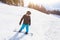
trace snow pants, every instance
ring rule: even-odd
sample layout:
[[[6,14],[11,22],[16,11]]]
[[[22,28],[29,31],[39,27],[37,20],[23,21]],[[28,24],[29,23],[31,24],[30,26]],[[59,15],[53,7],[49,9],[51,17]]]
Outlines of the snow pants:
[[[26,29],[27,34],[29,30],[29,24],[22,24],[22,26],[19,31],[22,31],[25,27]]]

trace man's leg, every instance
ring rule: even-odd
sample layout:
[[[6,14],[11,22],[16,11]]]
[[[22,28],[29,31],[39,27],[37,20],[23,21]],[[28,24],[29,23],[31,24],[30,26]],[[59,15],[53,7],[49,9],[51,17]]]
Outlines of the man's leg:
[[[28,34],[29,29],[29,25],[27,23],[26,28],[26,33],[24,34]]]
[[[24,29],[25,25],[26,24],[22,24],[22,26],[20,30],[18,31],[20,32]]]

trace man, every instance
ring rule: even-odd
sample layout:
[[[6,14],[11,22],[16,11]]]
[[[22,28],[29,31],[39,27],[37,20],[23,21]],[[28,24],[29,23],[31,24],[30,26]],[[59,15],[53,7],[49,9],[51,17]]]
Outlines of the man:
[[[31,24],[31,20],[30,16],[31,12],[30,11],[26,11],[28,12],[22,17],[20,23],[19,24],[20,26],[23,20],[23,23],[21,29],[18,31],[21,32],[26,26],[26,30],[25,34],[28,34],[29,28],[29,27]]]

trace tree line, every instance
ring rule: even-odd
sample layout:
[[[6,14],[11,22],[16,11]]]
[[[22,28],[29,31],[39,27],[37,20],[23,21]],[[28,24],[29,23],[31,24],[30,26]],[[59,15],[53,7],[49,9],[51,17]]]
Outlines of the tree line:
[[[21,6],[19,5],[24,6],[24,0],[0,0],[0,1],[9,5],[10,5]]]

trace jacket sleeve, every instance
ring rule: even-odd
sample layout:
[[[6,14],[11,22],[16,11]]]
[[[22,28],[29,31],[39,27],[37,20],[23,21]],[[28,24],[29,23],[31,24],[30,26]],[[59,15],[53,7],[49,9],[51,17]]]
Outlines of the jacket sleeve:
[[[31,25],[31,17],[29,20],[29,25]]]
[[[23,19],[24,19],[24,15],[21,19],[22,20],[18,23],[21,24]]]

